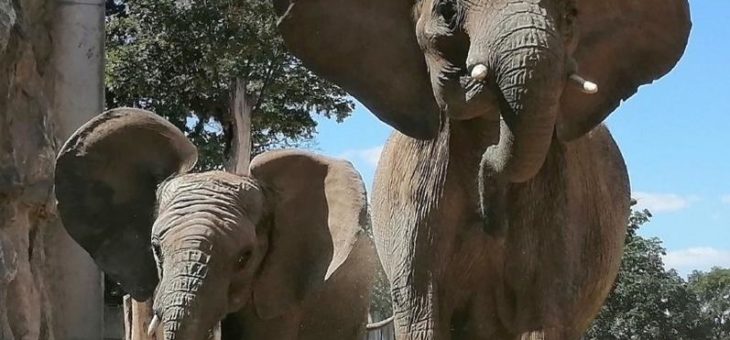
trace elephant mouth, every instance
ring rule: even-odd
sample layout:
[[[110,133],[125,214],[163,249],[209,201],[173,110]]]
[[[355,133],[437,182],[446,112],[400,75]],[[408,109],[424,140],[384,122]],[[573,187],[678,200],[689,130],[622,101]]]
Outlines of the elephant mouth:
[[[442,105],[441,109],[446,113],[449,118],[457,120],[468,120],[481,117],[497,122],[502,114],[503,109],[500,104],[501,94],[493,81],[475,79],[468,73],[465,67],[452,68],[453,67],[440,73],[439,78]]]
[[[468,73],[466,67],[450,67],[440,73],[438,78],[441,89],[441,108],[449,118],[457,120],[467,120],[480,117],[495,121],[501,118],[512,119],[512,113],[494,79],[490,76],[481,80]],[[598,84],[585,79],[573,69],[569,69],[566,78],[565,86],[573,86],[579,89],[584,95],[595,95],[598,91]]]

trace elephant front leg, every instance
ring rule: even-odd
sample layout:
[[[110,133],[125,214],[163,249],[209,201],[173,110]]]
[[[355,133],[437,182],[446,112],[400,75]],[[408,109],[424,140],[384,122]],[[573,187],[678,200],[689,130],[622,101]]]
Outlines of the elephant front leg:
[[[433,293],[433,284],[428,284],[425,292],[418,292],[411,286],[392,290],[394,314],[395,338],[398,340],[444,340],[449,339],[448,334],[448,325],[440,333],[439,331],[435,311],[436,303]]]
[[[506,209],[506,194],[508,182],[505,172],[505,167],[512,153],[514,135],[502,119],[500,129],[500,139],[498,144],[489,146],[482,156],[479,168],[478,182],[479,196],[479,206],[485,232],[491,236],[502,237],[506,234],[507,228],[507,220],[505,215]]]

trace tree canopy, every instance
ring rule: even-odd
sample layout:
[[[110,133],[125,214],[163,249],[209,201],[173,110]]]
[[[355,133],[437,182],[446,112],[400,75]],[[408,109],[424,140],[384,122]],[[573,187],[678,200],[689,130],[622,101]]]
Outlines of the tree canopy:
[[[730,339],[730,269],[719,268],[715,267],[709,272],[694,271],[688,278],[689,286],[690,290],[696,295],[699,300],[701,317],[709,322],[712,329],[710,334],[712,340]]]
[[[662,257],[666,252],[658,238],[643,238],[636,233],[642,225],[650,220],[652,214],[647,210],[632,211],[629,221],[624,253],[619,273],[614,287],[599,315],[585,336],[590,339],[706,339],[706,328],[699,315],[699,302],[675,270],[665,270]]]
[[[667,254],[659,238],[646,238],[638,235],[639,228],[653,217],[648,210],[632,211],[629,221],[624,253],[619,273],[613,289],[601,311],[586,335],[586,339],[675,339],[680,340],[719,339],[728,339],[730,323],[730,270],[716,269],[709,273],[694,272],[686,282],[674,269],[666,269],[661,257]]]
[[[303,67],[300,61],[288,52],[277,32],[271,0],[226,1],[220,0],[196,1],[172,0],[108,0],[106,24],[107,32],[106,98],[108,107],[131,106],[150,110],[165,117],[188,134],[199,148],[201,154],[200,167],[208,169],[222,165],[226,145],[230,137],[226,132],[230,129],[229,107],[232,80],[238,77],[247,81],[247,95],[253,103],[253,153],[277,147],[301,145],[311,141],[316,131],[316,122],[311,115],[318,114],[341,121],[353,112],[354,104],[340,88],[316,76]]]

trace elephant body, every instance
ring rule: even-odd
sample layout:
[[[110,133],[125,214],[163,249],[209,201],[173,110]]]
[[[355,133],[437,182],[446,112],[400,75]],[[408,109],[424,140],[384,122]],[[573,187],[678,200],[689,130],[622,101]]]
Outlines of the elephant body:
[[[370,222],[364,183],[350,163],[297,150],[268,151],[253,159],[246,174],[213,171],[192,173],[198,151],[181,131],[154,113],[136,109],[122,108],[103,113],[79,128],[63,147],[56,162],[56,193],[60,215],[69,234],[91,255],[102,270],[138,302],[153,298],[152,332],[159,323],[165,340],[206,340],[222,319],[222,337],[228,340],[259,339],[303,340],[308,339],[360,339],[364,334],[376,260],[375,249],[366,230]]]
[[[378,251],[385,270],[391,282],[398,339],[517,339],[533,331],[544,332],[545,339],[578,340],[608,295],[619,266],[629,210],[630,193],[627,173],[622,157],[607,128],[601,125],[583,137],[568,143],[553,141],[545,163],[535,177],[523,183],[504,183],[499,194],[505,196],[500,206],[494,206],[486,214],[498,214],[490,221],[506,224],[504,234],[494,235],[484,232],[486,226],[480,210],[478,177],[483,149],[477,142],[489,134],[473,122],[453,122],[433,141],[419,141],[396,132],[387,143],[377,170],[373,195],[373,225]]]
[[[284,315],[270,319],[262,319],[252,306],[227,316],[223,324],[223,340],[254,340],[263,339],[302,340],[337,340],[342,339],[361,340],[365,335],[365,329],[370,301],[369,300],[376,256],[370,239],[363,235],[363,239],[358,242],[347,260],[333,276],[324,283],[321,290],[306,297],[300,306],[291,309]]]
[[[598,311],[616,276],[629,210],[629,185],[622,157],[602,121],[642,86],[661,78],[675,66],[685,50],[692,27],[688,0],[272,0],[286,46],[313,72],[342,86],[381,120],[398,130],[387,144],[378,167],[372,200],[375,237],[381,260],[390,280],[399,339],[532,339],[577,340]]]

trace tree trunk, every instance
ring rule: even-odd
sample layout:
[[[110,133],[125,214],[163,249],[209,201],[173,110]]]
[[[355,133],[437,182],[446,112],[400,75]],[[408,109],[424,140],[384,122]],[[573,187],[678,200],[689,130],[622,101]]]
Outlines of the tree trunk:
[[[246,81],[241,78],[237,78],[232,84],[230,113],[232,117],[231,121],[233,125],[231,147],[226,166],[226,171],[242,175],[247,175],[251,157],[252,140],[251,133],[252,124],[251,119],[253,104],[246,91]]]
[[[90,108],[99,111],[102,98],[94,98],[91,106],[67,116],[65,112],[54,108],[59,88],[73,94],[68,101],[83,101],[95,96],[103,90],[88,92],[88,86],[98,86],[102,81],[86,83],[82,88],[57,82],[57,77],[62,74],[68,80],[73,78],[72,69],[63,69],[64,73],[56,72],[58,66],[54,49],[60,44],[68,43],[63,36],[52,35],[53,28],[71,18],[63,4],[48,0],[0,0],[0,338],[4,340],[71,339],[101,339],[101,288],[95,285],[88,290],[84,287],[78,287],[73,291],[66,290],[74,285],[64,279],[99,281],[98,271],[90,270],[88,258],[86,267],[66,262],[69,258],[84,257],[83,253],[69,254],[65,251],[74,244],[57,247],[59,235],[64,235],[55,211],[55,200],[52,193],[53,173],[56,151],[60,145],[56,129],[61,127],[68,131],[98,112],[90,112]],[[74,47],[86,57],[80,61],[89,71],[101,77],[101,68],[93,68],[103,56],[94,44],[79,44],[75,41],[65,45]],[[86,42],[91,36],[85,34],[94,29],[93,25],[68,25],[82,32],[76,38]],[[103,7],[88,5],[89,9],[74,13],[101,12],[100,20],[103,26]],[[78,324],[68,325],[65,320],[78,320]]]
[[[148,336],[147,333],[148,328],[153,316],[152,303],[152,298],[144,302],[139,302],[126,295],[124,298],[124,308],[125,340],[148,340],[163,339],[162,330],[160,326],[152,336]]]

